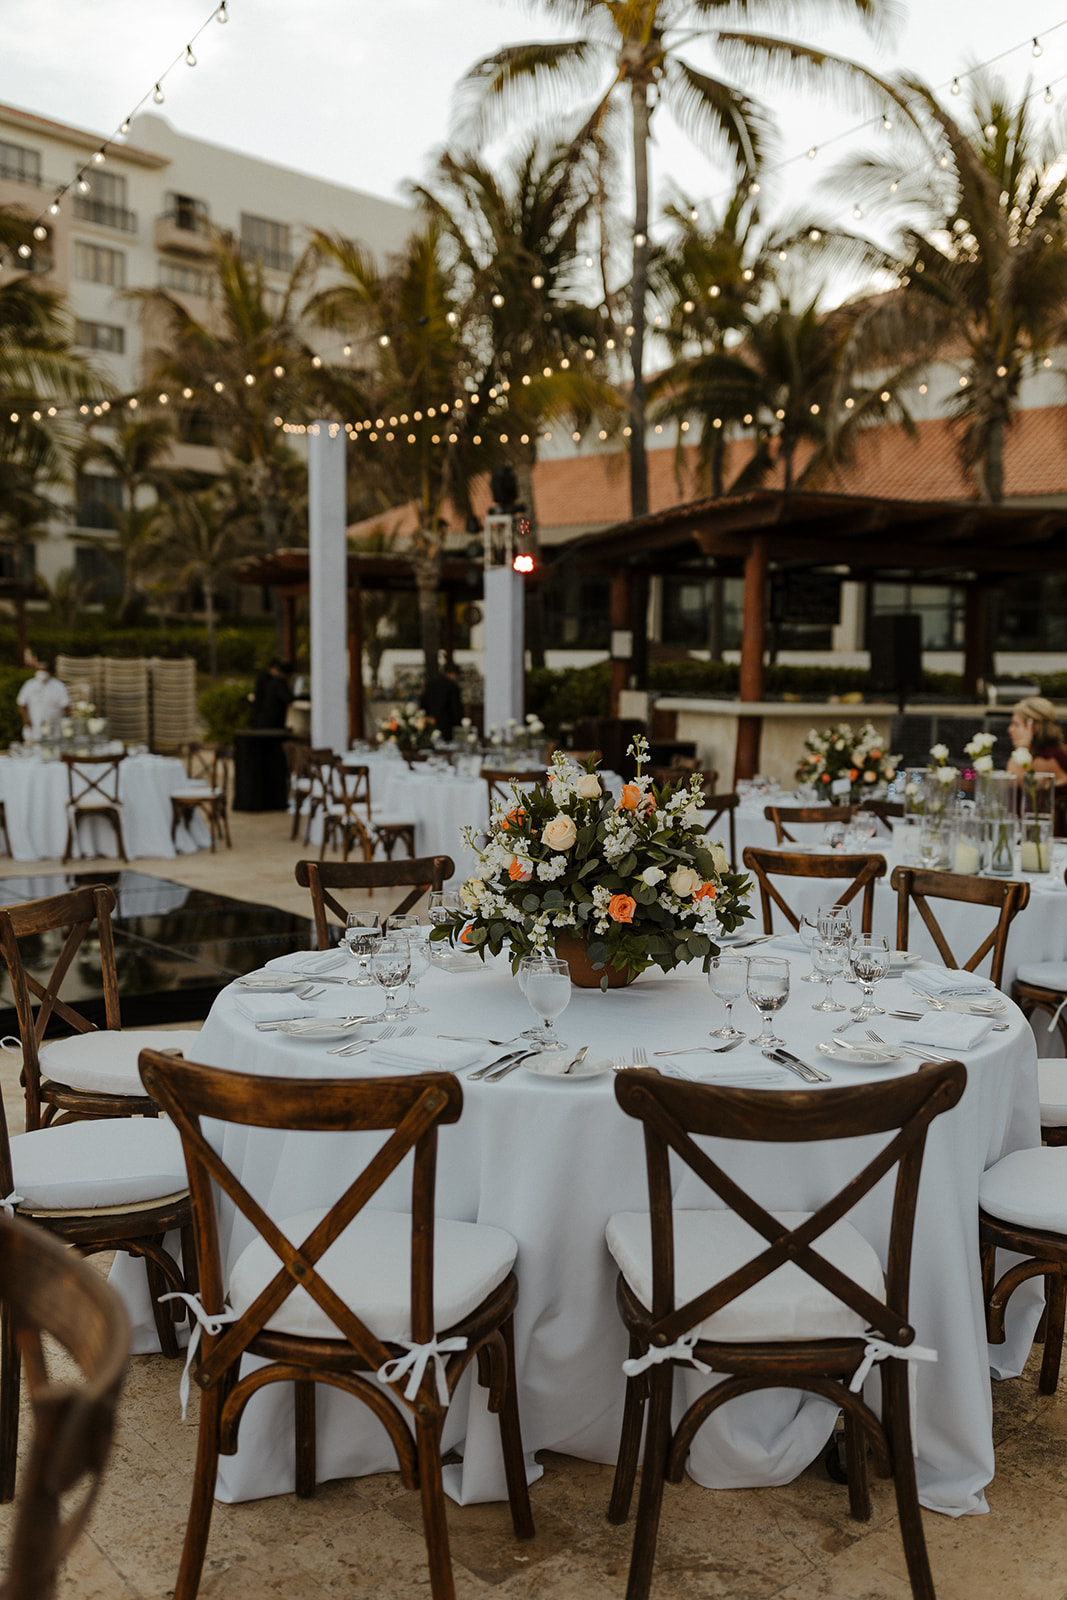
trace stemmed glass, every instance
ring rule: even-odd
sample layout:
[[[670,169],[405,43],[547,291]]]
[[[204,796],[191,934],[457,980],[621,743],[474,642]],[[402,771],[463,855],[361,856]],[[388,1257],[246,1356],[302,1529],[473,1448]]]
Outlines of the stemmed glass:
[[[826,984],[826,994],[822,1001],[814,1003],[812,1009],[816,1011],[831,1012],[842,1012],[846,1008],[833,1000],[832,989],[834,978],[840,976],[844,968],[848,950],[844,943],[828,940],[820,935],[812,944],[812,954],[816,969]]]
[[[937,868],[942,856],[943,844],[940,832],[924,827],[921,834],[919,848],[920,863],[924,868],[931,869]]]
[[[386,934],[404,936],[409,942],[410,964],[408,978],[408,998],[403,1008],[403,1015],[425,1014],[428,1009],[415,1001],[414,987],[429,969],[431,957],[428,942],[428,929],[424,927],[417,913],[406,913],[389,915],[386,922]]]
[[[386,1006],[384,1011],[369,1020],[375,1022],[393,1023],[405,1014],[395,1003],[396,991],[407,980],[410,962],[410,946],[407,938],[399,935],[390,937],[381,937],[370,958],[370,967],[373,980],[386,991]]]
[[[712,959],[709,965],[708,977],[711,990],[724,1004],[726,1015],[724,1026],[710,1031],[709,1036],[729,1041],[743,1038],[745,1033],[732,1025],[732,1003],[745,993],[747,984],[747,967],[745,961],[736,957],[723,954]]]
[[[819,936],[818,920],[818,913],[814,916],[802,915],[799,922],[798,933],[805,950],[808,954],[811,965],[810,971],[802,976],[801,981],[812,983],[817,983],[821,981],[819,975],[815,972],[812,954],[812,946],[815,939]]]
[[[747,960],[747,998],[761,1016],[761,1030],[759,1035],[750,1042],[764,1048],[775,1048],[785,1043],[773,1033],[770,1017],[787,1002],[789,995],[789,961],[780,958],[758,957]]]
[[[885,977],[889,970],[890,954],[887,941],[884,937],[871,934],[861,934],[854,939],[851,946],[851,965],[863,989],[863,1001],[858,1005],[850,1008],[858,1021],[864,1021],[874,1016],[885,1015],[884,1009],[873,1003],[874,986]]]
[[[552,956],[525,957],[520,966],[525,969],[525,996],[529,1005],[542,1021],[540,1040],[545,1049],[562,1048],[562,1042],[555,1033],[554,1026],[556,1019],[566,1008],[571,997],[570,973],[566,961]]]
[[[436,890],[431,892],[428,904],[428,920],[434,928],[450,924],[455,916],[465,910],[458,891],[448,890]],[[431,957],[444,954],[444,945],[439,943],[432,948]]]
[[[349,984],[356,986],[371,986],[375,982],[368,966],[368,957],[382,937],[381,916],[376,913],[355,911],[347,914],[344,942],[351,956],[359,958],[359,967],[355,977],[348,979]]]

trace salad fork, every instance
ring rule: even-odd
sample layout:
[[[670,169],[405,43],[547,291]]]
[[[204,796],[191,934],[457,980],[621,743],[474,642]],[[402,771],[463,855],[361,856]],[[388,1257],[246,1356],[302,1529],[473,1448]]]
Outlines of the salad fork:
[[[371,1045],[392,1037],[397,1031],[395,1025],[390,1025],[382,1030],[378,1035],[356,1044],[339,1046],[327,1051],[331,1055],[348,1055],[361,1053]],[[408,1027],[402,1036],[406,1036],[415,1032],[414,1027]]]
[[[647,1067],[649,1063],[646,1051],[643,1046],[635,1046],[632,1053],[633,1063],[634,1067]]]
[[[867,1029],[867,1036],[873,1043],[917,1057],[921,1060],[928,1061],[934,1061],[942,1063],[952,1061],[953,1057],[922,1048],[901,1044],[890,1046],[872,1030]]]
[[[615,1073],[628,1070],[628,1064],[623,1055],[615,1055],[612,1059],[612,1068]]]

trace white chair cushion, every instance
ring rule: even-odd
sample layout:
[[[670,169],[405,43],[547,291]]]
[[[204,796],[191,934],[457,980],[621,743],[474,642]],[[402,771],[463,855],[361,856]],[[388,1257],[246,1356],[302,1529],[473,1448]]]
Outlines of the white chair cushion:
[[[1017,970],[1016,978],[1023,982],[1051,989],[1059,993],[1067,992],[1067,961],[1048,961],[1022,964]]]
[[[170,798],[190,802],[200,802],[222,796],[223,790],[205,785],[196,785],[183,789],[173,791]]]
[[[161,1200],[187,1189],[187,1178],[180,1138],[172,1123],[159,1119],[122,1117],[85,1121],[16,1135],[10,1141],[15,1193],[21,1197],[24,1210],[84,1211]]]
[[[1067,1060],[1059,1057],[1038,1060],[1038,1075],[1041,1125],[1045,1127],[1058,1127],[1067,1125]]]
[[[45,1041],[38,1053],[43,1076],[74,1089],[103,1094],[142,1095],[146,1093],[138,1072],[138,1056],[143,1049],[164,1050],[181,1048],[199,1029],[125,1031],[101,1030],[62,1039]]]
[[[855,1336],[865,1331],[867,1323],[794,1264],[788,1262],[699,1325],[700,1336],[727,1343]],[[766,1248],[766,1241],[730,1210],[674,1211],[676,1301],[680,1305],[730,1275]],[[652,1288],[651,1233],[649,1213],[622,1212],[610,1217],[606,1231],[607,1244],[629,1286],[645,1306],[651,1306]],[[817,1251],[880,1300],[884,1300],[884,1277],[875,1249],[844,1219],[827,1230],[816,1243]],[[788,1228],[797,1228],[811,1213],[773,1213]]]
[[[68,809],[79,810],[111,809],[121,811],[122,809],[121,803],[103,796],[87,795],[73,801]]]
[[[989,1214],[1007,1223],[1054,1232],[1067,1232],[1067,1147],[1040,1147],[1014,1152],[998,1161],[981,1176],[979,1193],[980,1205]]]
[[[379,1209],[362,1211],[320,1260],[319,1270],[326,1282],[381,1340],[410,1339],[411,1215]],[[519,1247],[508,1233],[490,1226],[436,1218],[435,1223],[434,1315],[438,1332],[468,1315],[511,1271]],[[259,1236],[240,1255],[229,1278],[229,1301],[238,1315],[247,1309],[280,1268],[279,1258]],[[338,1338],[340,1332],[305,1290],[297,1287],[265,1326],[271,1330],[305,1337]],[[282,1233],[299,1245],[326,1214],[322,1209],[297,1214],[280,1224]]]

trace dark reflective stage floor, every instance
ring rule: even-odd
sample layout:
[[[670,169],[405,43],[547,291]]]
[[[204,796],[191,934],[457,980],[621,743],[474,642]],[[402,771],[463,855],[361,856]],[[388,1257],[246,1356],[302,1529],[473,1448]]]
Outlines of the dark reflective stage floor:
[[[114,932],[123,1024],[130,1027],[204,1018],[215,996],[234,977],[260,967],[270,958],[315,945],[311,920],[282,910],[216,894],[126,869],[117,872],[53,873],[0,880],[0,906],[45,897],[90,883],[106,883],[117,895]],[[63,996],[95,1024],[104,1021],[97,946],[87,941],[64,985]],[[16,1033],[10,983],[4,971],[0,988],[0,1031]],[[49,974],[62,939],[41,940],[40,961],[30,968],[42,980]]]

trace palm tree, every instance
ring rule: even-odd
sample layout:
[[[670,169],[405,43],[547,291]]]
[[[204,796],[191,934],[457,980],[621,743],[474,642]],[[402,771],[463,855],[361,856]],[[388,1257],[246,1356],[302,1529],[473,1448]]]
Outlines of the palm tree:
[[[211,677],[218,676],[215,631],[215,602],[219,587],[237,561],[248,555],[257,542],[258,529],[247,521],[227,485],[221,484],[193,493],[175,495],[162,504],[155,550],[156,570],[161,581],[173,584],[175,579],[188,590],[198,586],[203,598]]]
[[[886,299],[868,331],[882,347],[912,360],[955,359],[960,348],[959,385],[951,407],[962,423],[960,453],[964,468],[974,472],[981,497],[995,503],[1004,498],[1004,442],[1023,379],[1040,368],[1062,336],[1067,305],[1067,181],[1062,162],[1064,131],[1059,124],[1036,128],[1031,94],[1014,106],[997,80],[979,73],[971,79],[969,115],[964,119],[950,114],[921,80],[906,75],[884,86],[908,113],[920,147],[905,166],[869,155],[856,157],[836,180],[864,198],[886,202],[891,187],[910,210],[882,264],[893,271],[900,288]]]
[[[110,510],[118,540],[118,551],[110,540],[104,547],[108,554],[117,555],[123,574],[123,592],[116,615],[119,622],[127,621],[143,592],[142,580],[152,564],[160,508],[156,498],[144,504],[144,491],[151,491],[155,498],[169,486],[171,476],[165,464],[176,438],[170,417],[129,417],[124,413],[116,428],[106,436],[91,435],[80,452],[80,465],[98,464],[106,466],[123,487],[123,507]]]
[[[475,63],[466,77],[486,104],[529,99],[543,86],[563,108],[596,96],[576,139],[582,144],[596,138],[603,152],[612,146],[606,124],[617,101],[626,101],[630,116],[634,178],[633,246],[630,283],[631,361],[632,373],[630,459],[632,516],[648,512],[644,377],[645,307],[648,257],[648,148],[653,110],[662,101],[694,139],[726,155],[737,171],[753,176],[760,166],[768,131],[763,110],[735,85],[696,70],[681,52],[699,38],[713,44],[721,54],[745,54],[793,72],[800,66],[847,70],[847,63],[788,40],[718,24],[758,15],[774,18],[783,9],[772,0],[751,0],[747,6],[731,7],[722,0],[539,0],[545,10],[583,24],[585,33],[570,40],[512,45]],[[891,0],[837,0],[836,10],[873,28],[891,16]]]

